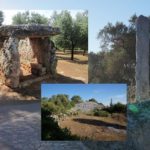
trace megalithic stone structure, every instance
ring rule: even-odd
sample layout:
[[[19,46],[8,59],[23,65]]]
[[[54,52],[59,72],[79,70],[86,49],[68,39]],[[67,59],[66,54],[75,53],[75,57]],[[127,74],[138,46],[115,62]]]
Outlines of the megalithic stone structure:
[[[139,101],[146,100],[150,98],[149,91],[150,84],[149,81],[149,39],[150,31],[149,33],[150,26],[150,22],[148,18],[141,15],[142,16],[139,16],[136,22],[136,100]]]
[[[14,37],[10,37],[6,40],[5,40],[2,50],[2,64],[3,78],[5,85],[14,87],[14,88],[18,86],[19,82],[20,68],[20,59],[18,49],[18,42],[19,42],[18,38]]]
[[[56,75],[56,69],[57,61],[55,52],[55,48],[51,45],[50,37],[56,35],[60,34],[60,32],[59,28],[55,28],[50,26],[44,25],[38,25],[32,24],[34,25],[8,25],[0,26],[0,59],[0,65],[2,70],[3,82],[6,85],[12,88],[16,88],[19,87],[20,77],[20,58],[18,49],[19,39],[23,39],[28,37],[30,39],[30,43],[35,56],[37,57],[37,61],[39,65],[46,69],[46,73],[51,75],[52,77]]]

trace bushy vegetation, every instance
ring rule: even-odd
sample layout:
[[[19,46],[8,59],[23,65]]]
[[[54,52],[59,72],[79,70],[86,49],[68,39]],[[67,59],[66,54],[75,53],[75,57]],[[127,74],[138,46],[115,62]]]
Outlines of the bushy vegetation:
[[[67,113],[67,109],[68,110],[73,107],[76,102],[77,104],[77,101],[76,100],[74,104],[75,97],[76,98],[80,98],[80,103],[81,101],[81,97],[77,96],[77,95],[72,97],[71,100],[70,100],[68,95],[64,94],[60,94],[56,95],[51,96],[53,97],[48,98],[44,97],[42,98],[41,107],[42,125],[42,140],[83,140],[88,138],[86,137],[80,137],[76,135],[72,135],[70,130],[66,128],[60,128],[57,121],[51,116],[55,114],[58,115],[62,113]]]
[[[69,100],[69,96],[65,94],[60,94],[56,95],[51,96],[53,97],[47,98],[43,97],[42,100],[42,105],[43,107],[48,109],[52,114],[56,114],[65,113],[70,109],[75,106],[75,104],[83,102],[82,98],[80,96],[76,95],[74,96],[70,99]]]
[[[127,106],[125,104],[119,103],[114,104],[110,103],[112,104],[108,107],[106,107],[102,109],[95,108],[92,113],[94,116],[108,117],[110,115],[108,114],[118,113],[122,113],[126,115],[127,113]]]
[[[75,135],[71,135],[70,129],[69,131],[67,128],[63,128],[63,129],[59,127],[58,122],[54,120],[55,119],[51,117],[52,112],[51,108],[50,108],[46,105],[42,105],[41,111],[42,121],[42,140],[77,140],[81,139],[79,137]]]
[[[70,109],[74,106],[73,101],[72,103],[69,99],[69,96],[64,94],[57,94],[59,95],[54,95],[50,98],[46,100],[46,98],[43,98],[42,101],[42,105],[43,107],[48,109],[52,114],[55,114],[66,113],[66,111]]]
[[[94,116],[107,117],[109,116],[109,112],[102,110],[96,108],[96,109],[93,110],[93,114]]]
[[[96,99],[92,98],[87,101],[92,102],[98,103]]]
[[[89,56],[89,82],[92,83],[120,83],[135,84],[135,62],[136,58],[135,53],[135,43],[136,41],[135,36],[136,32],[135,25],[135,21],[137,17],[136,15],[135,15],[130,18],[128,26],[122,23],[123,22],[118,22],[115,24],[108,23],[103,29],[99,31],[98,36],[98,40],[100,41],[101,45],[101,51],[98,53],[90,53]]]
[[[48,17],[47,19],[44,15],[40,15],[39,13],[32,12],[31,14],[29,11],[27,11],[22,13],[20,12],[13,16],[12,20],[14,25],[19,24],[47,24],[48,26]]]
[[[0,26],[1,26],[4,20],[4,16],[2,11],[0,11]]]
[[[122,104],[118,102],[119,103],[113,104],[109,107],[103,109],[103,110],[108,112],[111,113],[122,113],[126,114],[127,112],[127,106],[124,104]]]

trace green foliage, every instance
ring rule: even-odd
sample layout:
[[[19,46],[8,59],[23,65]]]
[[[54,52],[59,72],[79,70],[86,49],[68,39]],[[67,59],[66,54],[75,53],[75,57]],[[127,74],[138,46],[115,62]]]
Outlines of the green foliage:
[[[59,27],[61,31],[61,34],[55,37],[54,36],[54,40],[58,48],[68,49],[71,50],[71,59],[73,60],[74,53],[74,49],[77,48],[82,48],[86,50],[87,50],[88,42],[88,20],[87,13],[78,13],[76,17],[76,19],[72,18],[69,11],[63,11],[60,13],[54,12],[50,20],[51,24],[55,27]]]
[[[125,113],[126,115],[127,111],[127,106],[124,104],[122,104],[118,102],[119,103],[114,104],[111,106],[103,109],[103,110],[108,112],[111,113]]]
[[[14,17],[13,15],[12,21],[13,19],[13,24],[48,24],[48,18],[47,18],[44,16],[37,13],[31,13],[30,15],[29,11],[25,11],[27,12],[19,13],[21,12],[17,13]]]
[[[109,113],[106,111],[95,108],[93,111],[93,114],[94,116],[107,117],[109,116]]]
[[[90,101],[88,102],[92,102],[99,103],[95,100],[97,99],[92,98],[88,100]]]
[[[115,112],[122,113],[126,113],[127,110],[126,105],[122,104],[118,102],[118,103],[113,105],[112,107],[112,111]]]
[[[98,35],[98,39],[100,40],[101,46],[102,51],[96,54],[92,53],[89,54],[89,81],[93,83],[105,82],[106,83],[110,82],[117,83],[123,83],[134,84],[135,82],[135,44],[136,41],[135,36],[136,38],[135,33],[136,33],[135,28],[135,21],[136,17],[134,14],[129,21],[130,24],[127,26],[122,23],[123,22],[118,22],[114,25],[110,23],[109,23],[101,30],[100,31]]]
[[[0,26],[1,26],[4,20],[3,12],[1,10],[0,12]]]
[[[61,129],[58,124],[57,121],[53,120],[55,119],[50,116],[51,114],[50,109],[44,105],[43,104],[41,109],[42,121],[42,140],[77,140],[81,139],[79,137],[75,135],[71,135],[70,129],[69,131],[67,128],[65,128]]]
[[[82,103],[83,101],[80,96],[76,95],[72,97],[71,100],[72,104],[74,105],[78,103]]]
[[[73,101],[71,101],[69,100],[69,96],[65,94],[57,94],[59,95],[54,95],[49,98],[50,99],[43,97],[42,99],[42,103],[43,107],[48,109],[52,114],[56,114],[65,113],[74,106],[77,101],[80,101],[81,103],[81,97],[77,96],[74,96]]]

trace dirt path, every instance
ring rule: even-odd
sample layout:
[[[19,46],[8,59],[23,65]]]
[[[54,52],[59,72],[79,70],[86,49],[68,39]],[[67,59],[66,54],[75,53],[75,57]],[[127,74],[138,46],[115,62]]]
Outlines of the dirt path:
[[[85,145],[81,142],[51,142],[41,141],[41,123],[40,106],[40,102],[36,102],[32,104],[28,104],[6,105],[0,106],[0,149],[3,150],[59,150],[78,150],[76,149],[83,150],[88,150]]]
[[[57,52],[58,64],[57,68],[57,72],[62,75],[73,78],[79,80],[83,81],[84,83],[88,83],[88,55],[84,56],[81,54],[75,54],[74,57],[74,61],[70,60],[70,53]]]
[[[66,127],[70,129],[72,133],[80,136],[87,137],[94,140],[103,141],[121,141],[126,140],[126,124],[125,122],[117,123],[119,122],[115,120],[109,117],[110,118],[104,117],[98,117],[83,115],[79,115],[81,116],[72,117],[68,118],[63,121],[60,122],[60,126],[63,128]]]

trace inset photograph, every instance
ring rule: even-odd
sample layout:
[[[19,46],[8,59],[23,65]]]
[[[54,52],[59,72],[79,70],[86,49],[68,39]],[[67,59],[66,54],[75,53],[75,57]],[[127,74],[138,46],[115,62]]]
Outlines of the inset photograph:
[[[0,99],[40,99],[40,87],[41,83],[45,82],[50,83],[88,83],[88,11],[86,10],[19,10],[4,10],[0,12],[0,86],[1,84],[0,91]]]
[[[83,140],[106,141],[122,141],[126,140],[127,113],[127,88],[126,84],[42,84],[41,87],[41,139],[50,141],[52,140],[56,141],[60,141],[65,140],[65,141],[72,140]]]

